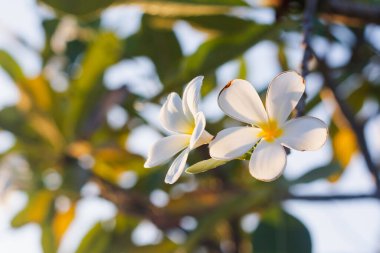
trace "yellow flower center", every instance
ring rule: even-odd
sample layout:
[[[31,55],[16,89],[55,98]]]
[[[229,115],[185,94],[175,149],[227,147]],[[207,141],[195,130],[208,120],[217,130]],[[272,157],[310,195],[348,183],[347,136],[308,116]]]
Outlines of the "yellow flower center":
[[[262,130],[258,135],[258,137],[262,138],[266,141],[268,142],[272,142],[277,138],[278,138],[283,134],[283,130],[282,129],[278,127],[278,123],[274,120],[270,120],[269,122],[258,125],[261,129]]]

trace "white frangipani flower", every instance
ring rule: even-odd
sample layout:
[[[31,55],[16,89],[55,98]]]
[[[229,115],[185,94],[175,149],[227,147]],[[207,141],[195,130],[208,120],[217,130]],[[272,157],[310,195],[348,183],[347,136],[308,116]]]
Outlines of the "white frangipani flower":
[[[238,79],[231,81],[220,93],[218,99],[218,103],[221,109],[229,116],[239,121],[249,124],[251,126],[234,127],[225,129],[218,133],[213,141],[209,144],[210,148],[210,154],[212,158],[222,160],[231,160],[242,156],[257,144],[253,152],[249,162],[249,169],[252,176],[259,180],[266,181],[272,181],[279,177],[282,173],[286,165],[286,153],[283,146],[300,151],[313,150],[319,149],[327,141],[328,130],[326,124],[322,121],[316,118],[308,116],[287,120],[290,114],[297,104],[305,90],[305,86],[303,78],[298,73],[291,71],[280,73],[272,82],[267,91],[265,108],[258,94],[252,85],[247,81]]]
[[[188,155],[190,151],[202,145],[210,142],[213,137],[205,130],[206,122],[204,114],[198,108],[200,97],[200,91],[203,79],[203,76],[198,76],[189,82],[184,91],[182,101],[178,94],[173,92],[168,96],[167,100],[162,107],[160,113],[160,121],[164,128],[174,134],[161,139],[154,144],[149,151],[147,160],[143,166],[147,168],[154,167],[163,164],[182,150],[183,150],[172,163],[166,175],[165,182],[171,184],[177,181],[180,176],[184,171]]]

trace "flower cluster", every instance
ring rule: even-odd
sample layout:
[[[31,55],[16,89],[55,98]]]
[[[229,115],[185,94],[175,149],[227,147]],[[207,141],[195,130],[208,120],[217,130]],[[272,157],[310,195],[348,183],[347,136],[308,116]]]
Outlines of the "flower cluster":
[[[160,112],[160,119],[163,127],[174,134],[157,141],[150,149],[145,167],[153,167],[164,163],[181,151],[171,165],[165,179],[166,183],[172,184],[178,179],[185,169],[187,158],[190,151],[204,144],[209,144],[210,155],[213,159],[227,161],[239,158],[254,149],[249,160],[249,170],[252,176],[261,181],[273,181],[281,175],[286,165],[286,153],[284,147],[302,151],[318,150],[327,141],[328,129],[324,122],[314,117],[306,116],[287,120],[305,91],[304,79],[294,71],[289,71],[279,74],[270,84],[266,95],[265,108],[255,88],[248,81],[237,79],[230,81],[221,91],[218,98],[218,104],[225,114],[232,118],[245,124],[245,126],[231,127],[221,131],[214,137],[205,130],[206,122],[204,114],[199,109],[200,92],[203,77],[196,77],[186,87],[183,96],[183,101],[176,92],[169,95]]]

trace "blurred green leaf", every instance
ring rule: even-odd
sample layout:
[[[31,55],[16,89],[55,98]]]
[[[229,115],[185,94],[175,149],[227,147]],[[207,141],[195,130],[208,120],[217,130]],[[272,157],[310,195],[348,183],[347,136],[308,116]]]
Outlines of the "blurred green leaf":
[[[163,241],[158,244],[154,245],[140,246],[134,246],[130,245],[129,247],[124,248],[125,252],[126,253],[130,252],[137,253],[151,253],[156,252],[161,253],[168,253],[175,252],[175,250],[178,246],[170,240],[168,239],[164,239]],[[124,252],[119,249],[119,251],[115,250],[112,252],[116,253],[119,253]]]
[[[142,4],[147,7],[154,7],[160,4],[168,5],[173,7],[173,4],[177,4],[177,6],[181,6],[183,4],[195,7],[200,6],[204,6],[208,7],[210,12],[212,11],[212,7],[227,6],[231,7],[234,6],[247,6],[246,2],[242,0],[94,0],[90,1],[82,0],[38,0],[54,8],[57,12],[61,12],[75,15],[80,16],[84,16],[92,14],[96,14],[113,4],[118,3],[127,3]]]
[[[278,61],[283,71],[285,71],[289,69],[288,62],[285,50],[286,49],[284,43],[279,43],[278,48]]]
[[[13,133],[18,139],[18,141],[31,143],[36,142],[40,138],[38,134],[32,129],[28,123],[27,119],[27,115],[23,113],[14,106],[12,107],[7,107],[0,111],[0,128],[7,130]]]
[[[255,253],[311,253],[312,245],[310,234],[308,230],[299,220],[287,213],[281,210],[272,211],[266,210],[264,215],[261,220],[257,229],[253,232],[252,237],[253,248]]]
[[[50,56],[52,56],[54,53],[51,48],[51,39],[59,24],[59,19],[47,19],[42,21],[42,26],[44,30],[45,34],[45,45],[43,50],[41,53],[44,63],[46,63]]]
[[[223,1],[215,0],[151,0],[130,0],[130,3],[134,3],[139,5],[145,13],[158,16],[167,17],[178,17],[201,16],[203,15],[208,16],[213,15],[226,14],[230,12],[232,7],[236,7],[249,6],[246,2],[242,0],[221,0]]]
[[[207,171],[213,169],[222,165],[228,162],[228,161],[217,160],[210,158],[210,159],[199,162],[191,166],[186,169],[186,172],[190,174],[195,174]]]
[[[54,234],[52,228],[49,223],[46,223],[42,225],[42,233],[41,240],[42,248],[44,253],[56,253],[58,247],[56,239],[54,236]]]
[[[238,60],[240,61],[240,65],[239,69],[238,78],[243,79],[247,79],[248,71],[247,67],[247,63],[245,59],[242,57]]]
[[[253,46],[258,42],[266,39],[271,35],[276,34],[276,27],[268,25],[253,25],[241,32],[208,40],[198,48],[196,52],[185,59],[182,75],[188,79],[195,76],[208,73],[215,69],[227,61],[232,60],[244,53],[248,49]]]
[[[197,5],[218,5],[237,6],[247,6],[247,4],[245,1],[241,0],[140,0],[143,2],[148,2],[152,3],[156,2],[163,3],[187,3]]]
[[[30,222],[35,222],[39,224],[43,224],[43,223],[47,218],[51,210],[53,198],[53,193],[49,191],[45,190],[38,191],[40,192],[31,193],[29,201],[23,210],[22,210],[12,219],[11,224],[14,227],[19,227],[24,225]]]
[[[58,12],[62,12],[81,16],[90,14],[98,12],[114,3],[117,0],[93,0],[89,1],[83,0],[38,0],[52,7],[58,11]]]
[[[321,179],[325,179],[338,172],[342,170],[341,165],[337,162],[334,159],[332,162],[324,166],[319,167],[311,170],[307,172],[303,175],[298,178],[291,181],[292,184],[307,183],[313,182],[313,181]]]
[[[111,232],[106,231],[101,223],[96,223],[93,227],[82,240],[78,248],[75,253],[105,253],[111,239]]]
[[[239,31],[247,29],[250,25],[251,26],[256,24],[252,21],[247,20],[231,16],[225,15],[221,15],[199,16],[195,16],[183,17],[182,19],[188,22],[196,28],[211,30],[226,34],[229,33],[235,33]]]
[[[172,28],[172,21],[147,15],[144,15],[142,19],[141,29],[138,33],[126,39],[125,44],[124,57],[131,58],[137,56],[148,56],[154,63],[161,81],[165,84],[168,80],[173,79],[179,70],[182,54],[180,46],[176,36]]]
[[[108,67],[117,62],[121,55],[121,50],[122,48],[119,40],[114,33],[107,32],[100,32],[85,53],[80,69],[78,71],[77,76],[73,81],[70,87],[71,102],[70,102],[65,120],[65,134],[70,138],[72,138],[75,130],[78,130],[79,125],[84,120],[82,116],[88,114],[96,104],[99,98],[106,91],[102,81],[103,74]]]
[[[200,240],[205,239],[209,236],[216,227],[216,225],[220,222],[235,216],[240,215],[265,202],[268,200],[268,191],[262,189],[261,191],[253,193],[242,194],[231,199],[232,198],[227,199],[211,212],[208,212],[207,216],[200,220],[197,229],[192,232],[189,237],[185,244],[181,246],[180,250],[182,250],[185,252],[193,252]]]
[[[1,67],[9,74],[12,79],[16,82],[22,81],[25,77],[21,68],[19,65],[10,54],[3,50],[0,50],[0,67]]]

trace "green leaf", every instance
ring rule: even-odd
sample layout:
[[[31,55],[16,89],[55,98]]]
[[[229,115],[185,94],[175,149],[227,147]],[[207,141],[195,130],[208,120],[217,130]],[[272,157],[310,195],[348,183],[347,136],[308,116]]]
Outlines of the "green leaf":
[[[42,26],[44,30],[45,38],[45,45],[43,51],[42,50],[41,55],[42,57],[44,62],[46,63],[47,61],[54,53],[51,48],[51,40],[59,24],[59,19],[47,19],[42,21]]]
[[[170,240],[165,238],[165,239],[158,244],[157,245],[137,246],[132,246],[116,249],[112,249],[114,253],[128,252],[139,253],[143,253],[162,252],[164,253],[169,252],[175,252],[175,250],[178,246]]]
[[[195,174],[207,171],[213,169],[222,165],[228,162],[229,161],[216,160],[211,158],[207,160],[204,160],[193,165],[186,169],[186,172],[190,174]]]
[[[106,252],[106,250],[109,245],[109,243],[111,239],[111,233],[104,230],[103,226],[101,223],[97,223],[88,233],[82,240],[81,243],[76,251],[76,253],[101,253]]]
[[[42,2],[52,7],[59,12],[62,12],[80,16],[92,14],[98,12],[116,2],[116,0],[93,0],[89,1],[85,0],[39,0]]]
[[[42,190],[37,192],[31,193],[29,201],[23,210],[22,210],[12,219],[11,223],[12,227],[19,227],[31,222],[34,222],[40,224],[44,224],[46,220],[49,216],[51,212],[53,201],[53,193],[46,190]]]
[[[246,20],[231,16],[224,15],[220,15],[198,16],[193,16],[181,18],[186,21],[187,21],[196,28],[212,30],[222,33],[235,33],[242,30],[246,29],[250,26],[255,24],[253,21]]]
[[[99,33],[91,45],[90,45],[85,53],[78,76],[72,83],[69,90],[71,97],[67,114],[68,115],[65,119],[65,126],[64,130],[66,135],[70,138],[72,138],[74,133],[78,128],[83,119],[82,115],[87,115],[97,103],[98,99],[106,90],[102,82],[103,75],[106,69],[117,62],[120,57],[122,48],[119,40],[114,33],[107,32]]]
[[[156,66],[157,72],[162,82],[164,83],[173,78],[178,73],[180,66],[180,62],[182,58],[182,54],[180,46],[176,36],[172,29],[172,21],[165,19],[155,17],[148,15],[144,15],[142,21],[141,29],[138,33],[126,39],[125,44],[124,57],[146,56],[150,58]]]
[[[168,17],[180,17],[199,16],[206,15],[204,16],[214,15],[225,14],[230,12],[232,7],[247,6],[249,5],[243,0],[221,0],[223,1],[215,0],[131,0],[130,3],[134,3],[139,5],[145,13],[157,16]]]
[[[8,107],[0,111],[0,128],[4,129],[11,132],[17,136],[19,142],[25,142],[32,143],[40,140],[40,136],[36,133],[28,123],[27,115],[21,112],[17,107],[13,106],[14,107]]]
[[[238,6],[247,6],[247,4],[245,1],[241,0],[141,0],[137,2],[141,2],[160,3],[184,3],[198,5],[215,5]]]
[[[42,225],[42,233],[41,240],[42,248],[44,253],[56,253],[58,248],[53,232],[52,227],[48,224],[50,223],[46,223]]]
[[[323,179],[325,179],[334,174],[342,170],[341,165],[337,162],[335,160],[330,163],[324,166],[319,167],[311,170],[306,173],[298,178],[292,181],[291,184],[307,183],[312,182],[316,180]]]
[[[0,50],[0,67],[4,69],[10,76],[15,82],[17,82],[22,81],[25,77],[21,68],[19,65],[10,54],[3,50]]]
[[[258,227],[252,234],[252,238],[253,248],[255,253],[311,253],[312,247],[311,237],[309,232],[307,229],[299,220],[282,210],[277,209],[273,210],[267,210]]]
[[[215,69],[226,62],[234,59],[241,55],[248,49],[253,46],[258,42],[269,37],[267,36],[276,32],[275,27],[266,25],[252,25],[248,28],[241,32],[225,36],[218,37],[207,41],[199,47],[197,51],[186,59],[185,58],[183,75],[188,79],[195,76],[208,73]]]
[[[203,218],[199,222],[198,226],[189,236],[187,240],[178,250],[180,252],[194,252],[195,247],[198,245],[200,240],[205,240],[208,236],[212,235],[218,223],[225,221],[232,217],[236,217],[245,213],[252,209],[253,207],[261,205],[267,201],[269,197],[269,192],[267,189],[263,189],[260,191],[251,192],[246,194],[241,194],[235,197],[227,199],[217,207],[210,212]]]
[[[39,0],[42,2],[54,8],[57,12],[62,13],[62,12],[79,16],[86,16],[100,13],[104,9],[115,3],[128,3],[139,4],[147,8],[151,8],[164,7],[172,7],[170,8],[162,8],[162,10],[170,10],[175,12],[186,11],[185,5],[190,8],[193,7],[193,14],[196,15],[196,7],[208,7],[204,10],[211,12],[218,7],[246,6],[249,6],[245,1],[241,0],[94,0],[90,1],[84,0]],[[172,8],[177,6],[178,10]],[[161,12],[154,12],[158,14]]]
[[[247,79],[248,73],[247,63],[245,59],[242,56],[239,61],[240,61],[239,72],[238,74],[238,78],[243,79]]]

